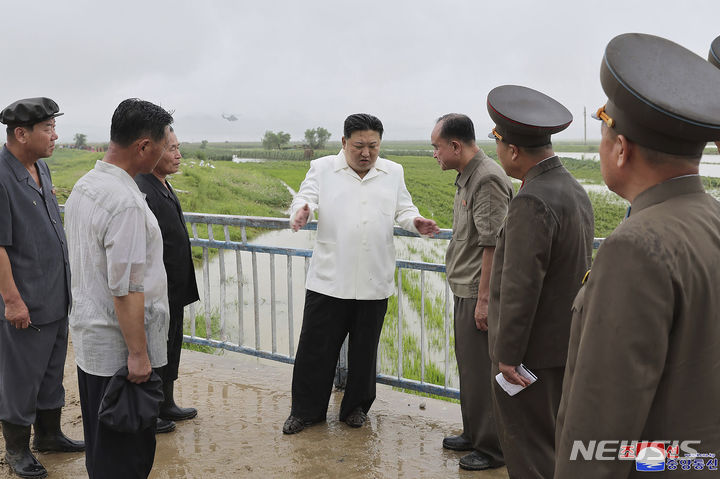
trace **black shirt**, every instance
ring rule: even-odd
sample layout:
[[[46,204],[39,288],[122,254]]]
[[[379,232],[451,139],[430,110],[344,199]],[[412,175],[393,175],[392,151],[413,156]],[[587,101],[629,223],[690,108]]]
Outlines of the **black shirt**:
[[[167,274],[169,303],[171,311],[177,307],[182,307],[199,299],[194,268],[191,253],[190,243],[182,210],[178,198],[166,180],[167,188],[151,173],[138,175],[134,178],[140,190],[144,193],[149,207],[157,219],[163,237],[163,260]]]

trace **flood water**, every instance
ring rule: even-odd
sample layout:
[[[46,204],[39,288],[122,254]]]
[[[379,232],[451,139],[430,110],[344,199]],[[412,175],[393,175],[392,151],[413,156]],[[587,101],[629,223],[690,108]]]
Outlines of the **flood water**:
[[[700,175],[710,177],[720,177],[720,154],[706,154],[702,156],[700,166]],[[578,159],[590,160],[595,161],[599,161],[599,153],[560,152],[556,152],[557,156]]]
[[[222,331],[213,338],[248,346],[256,346],[255,295],[253,284],[257,284],[257,308],[259,320],[259,349],[294,356],[301,329],[305,290],[305,258],[292,256],[291,304],[288,295],[288,273],[287,257],[283,255],[274,255],[274,296],[270,254],[256,253],[257,283],[253,281],[252,253],[227,250],[211,257],[208,266],[210,314],[219,319]],[[396,255],[398,259],[443,263],[448,241],[417,238],[395,238]],[[258,245],[307,249],[313,249],[316,231],[300,231],[295,233],[287,229],[270,231],[255,238],[250,242]],[[425,357],[444,372],[446,355],[445,348],[444,330],[428,331],[425,331]],[[419,345],[421,337],[421,315],[409,298],[402,296],[403,337],[414,336]],[[430,300],[436,302],[445,300],[445,277],[443,273],[424,272],[425,293]],[[206,291],[203,267],[198,267],[196,271],[201,301],[193,306],[195,315],[204,315]],[[396,365],[387,360],[382,343],[379,354],[380,371],[390,374],[396,372]],[[454,353],[449,350],[448,379],[450,386],[457,386],[457,376]],[[403,282],[411,281],[419,286],[419,278],[411,279],[405,273]],[[293,348],[291,352],[289,325],[292,321]],[[221,281],[220,263],[224,263],[225,281]],[[448,316],[450,334],[452,334],[452,311]],[[205,337],[205,330],[196,329],[196,335]],[[243,278],[238,283],[238,260]],[[272,311],[274,305],[275,311],[275,329],[272,323]],[[275,332],[275,349],[273,349],[273,328]]]

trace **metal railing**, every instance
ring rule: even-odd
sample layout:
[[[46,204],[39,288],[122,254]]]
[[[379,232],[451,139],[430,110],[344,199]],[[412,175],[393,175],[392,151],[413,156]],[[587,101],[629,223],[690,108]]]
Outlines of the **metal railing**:
[[[185,218],[192,228],[191,246],[202,248],[202,277],[198,279],[203,297],[201,314],[196,314],[196,305],[190,305],[190,334],[184,337],[184,342],[253,355],[262,358],[289,363],[294,363],[295,344],[293,278],[294,264],[293,257],[303,258],[305,276],[313,250],[272,246],[248,242],[247,228],[278,229],[289,229],[289,219],[185,213]],[[397,355],[394,374],[378,373],[377,382],[399,387],[449,397],[459,398],[459,390],[449,385],[451,304],[449,287],[444,277],[445,265],[418,261],[398,260],[396,297],[398,306],[397,337],[396,347]],[[426,381],[427,342],[425,314],[427,272],[442,273],[444,286],[443,328],[444,384],[433,384]],[[403,318],[408,313],[403,306],[403,271],[419,271],[420,277],[420,356],[420,379],[406,378],[403,371]],[[262,254],[269,257],[269,318],[262,315],[259,275],[259,258]],[[281,300],[286,304],[287,340],[287,354],[278,351],[278,313],[276,305]],[[285,297],[280,299],[277,293],[276,256],[285,256],[287,283]],[[217,251],[218,287],[219,309],[212,301],[210,262],[211,251]],[[253,279],[247,284],[252,296],[252,308],[245,308],[245,291],[242,278],[245,273]],[[261,347],[263,323],[270,321],[270,349]],[[236,288],[237,309],[225,307],[228,287]],[[237,278],[228,281],[227,252],[235,255],[228,260],[233,262]],[[396,226],[394,235],[400,237],[420,237]],[[450,240],[451,230],[443,230],[433,239]],[[232,241],[230,227],[240,228],[239,241]],[[234,337],[228,335],[230,321],[235,321],[237,325]],[[340,371],[345,367],[346,346],[344,346],[339,364]],[[196,322],[201,317],[204,322],[204,334],[199,333]],[[254,331],[254,338],[245,338],[245,331],[250,326]],[[311,222],[304,229],[317,230],[317,222]],[[252,323],[248,322],[246,309],[252,309]],[[216,238],[216,230],[222,226],[222,239]],[[241,252],[248,252],[250,257],[243,260]],[[217,320],[217,329],[213,331],[213,319]],[[244,272],[248,262],[249,270]]]
[[[184,336],[184,342],[242,353],[286,363],[293,363],[295,355],[295,321],[297,317],[294,311],[297,299],[293,293],[294,257],[303,259],[303,286],[312,253],[312,249],[271,246],[249,242],[247,228],[275,230],[289,228],[289,219],[190,213],[185,213],[185,220],[192,226],[191,246],[202,248],[202,314],[196,314],[196,305],[190,305],[190,334]],[[401,388],[459,399],[459,390],[450,384],[451,370],[451,292],[444,275],[446,265],[421,261],[396,260],[397,340],[395,345],[397,357],[395,361],[393,374],[378,373],[377,382]],[[428,339],[426,319],[427,290],[426,277],[427,272],[441,273],[444,286],[442,296],[442,339],[443,385],[426,381],[426,365],[428,357]],[[420,343],[419,359],[420,368],[419,379],[406,377],[403,368],[405,353],[403,343],[404,318],[409,312],[404,307],[403,271],[419,271],[419,310],[413,313],[419,315]],[[259,265],[261,256],[267,256],[269,272],[269,315],[263,313]],[[287,306],[283,321],[287,322],[287,354],[278,350],[278,323],[280,319],[277,306],[281,301]],[[286,290],[284,299],[277,293],[276,256],[285,256]],[[244,275],[247,262],[249,266],[248,274],[252,279],[247,285],[252,297],[251,322],[245,307]],[[218,291],[212,291],[210,264],[211,252],[217,252]],[[335,384],[341,384],[346,362],[346,343],[341,352]],[[234,289],[233,294],[237,299],[237,308],[227,307],[226,302],[229,287]],[[262,347],[263,339],[261,333],[269,321],[270,347]],[[236,277],[233,281],[228,273],[226,253],[234,254],[229,260],[234,266]],[[396,226],[393,235],[400,237],[420,237]],[[442,230],[433,240],[450,240],[452,230]],[[198,333],[197,322],[201,317],[204,322],[204,336]],[[254,331],[254,338],[245,338],[245,330],[251,327]],[[219,308],[213,305],[212,294],[219,295]],[[311,222],[304,229],[317,230],[317,222]],[[222,228],[222,239],[216,238],[214,228]],[[231,239],[230,227],[236,236],[239,227],[239,241]],[[201,237],[199,228],[204,225],[206,230],[205,238]],[[597,238],[593,247],[597,248],[602,240]],[[231,328],[237,330],[235,335],[228,334]],[[250,256],[243,261],[243,251]]]
[[[306,275],[313,250],[309,249],[270,246],[248,242],[247,228],[276,230],[289,228],[289,219],[192,213],[183,213],[192,230],[191,245],[202,249],[202,273],[203,313],[197,314],[195,302],[187,307],[190,317],[190,335],[184,335],[184,342],[246,354],[286,363],[294,363],[295,345],[293,278],[293,257],[303,258],[303,279]],[[459,399],[459,390],[449,384],[451,357],[450,339],[451,295],[449,285],[444,278],[445,264],[418,261],[396,260],[397,332],[395,374],[377,373],[377,382],[401,388]],[[426,366],[428,339],[426,319],[426,275],[428,271],[443,274],[443,341],[444,385],[426,381]],[[419,305],[420,347],[420,379],[404,377],[403,317],[406,313],[403,308],[403,271],[419,271],[420,298]],[[286,289],[288,354],[278,353],[277,308],[275,259],[278,255],[286,257],[287,284]],[[269,350],[261,347],[261,332],[263,319],[261,313],[258,255],[268,255],[269,262],[271,346]],[[253,345],[246,345],[243,276],[244,270],[241,252],[249,252],[251,262],[254,341]],[[219,274],[219,330],[213,331],[213,303],[211,299],[210,262],[211,251],[217,250]],[[232,312],[225,307],[228,283],[235,283],[238,298],[236,307],[237,341],[233,342],[228,334]],[[336,384],[344,382],[341,377],[347,368],[347,339],[340,354]],[[233,252],[237,278],[232,282],[226,273],[225,252]],[[420,237],[416,234],[395,226],[394,237]],[[450,240],[453,230],[444,229],[433,240]],[[229,227],[240,228],[240,241],[231,240]],[[197,321],[201,317],[203,321],[205,337],[198,336]],[[223,240],[216,239],[212,226],[222,227]],[[206,238],[200,238],[197,225],[206,225]],[[309,222],[303,230],[317,230],[317,222]],[[595,238],[593,248],[598,249],[604,238]],[[59,208],[64,214],[64,204]]]

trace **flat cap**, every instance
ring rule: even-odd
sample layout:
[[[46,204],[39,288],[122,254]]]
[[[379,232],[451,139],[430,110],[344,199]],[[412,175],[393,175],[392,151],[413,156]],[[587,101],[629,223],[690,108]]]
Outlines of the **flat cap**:
[[[502,85],[491,90],[487,97],[487,108],[490,116],[497,125],[487,137],[498,139],[518,146],[531,147],[542,146],[550,143],[550,136],[567,128],[573,120],[572,115],[568,109],[552,98],[540,92],[526,87],[514,85]]]
[[[62,115],[64,114],[59,112],[59,108],[56,102],[51,99],[43,97],[29,98],[16,101],[8,106],[0,112],[0,122],[7,125],[23,126],[24,125],[33,125],[44,120]]]
[[[680,156],[700,156],[707,142],[720,139],[720,71],[699,56],[674,42],[652,35],[636,33],[626,33],[613,38],[608,44],[601,64],[600,77],[603,89],[608,97],[608,102],[594,116],[603,120],[609,126],[632,141],[653,150]]]
[[[717,67],[720,67],[720,35],[712,42],[709,53],[708,57],[708,61]]]

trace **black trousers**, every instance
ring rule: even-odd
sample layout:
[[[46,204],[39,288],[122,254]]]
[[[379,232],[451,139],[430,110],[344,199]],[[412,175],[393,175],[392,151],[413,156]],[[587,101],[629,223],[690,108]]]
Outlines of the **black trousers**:
[[[157,370],[157,371],[164,383],[177,380],[183,339],[183,324],[184,306],[170,305],[170,316],[168,333],[167,352],[167,365]]]
[[[68,341],[68,317],[56,321],[38,326],[39,331],[32,328],[17,329],[4,319],[0,317],[0,419],[16,425],[25,426],[33,424],[38,409],[43,410],[61,408],[65,403],[65,391],[63,385],[64,367],[66,358]]]
[[[293,371],[292,390],[292,415],[315,422],[325,420],[337,361],[345,337],[349,334],[348,353],[348,378],[339,416],[342,421],[356,408],[361,407],[366,414],[376,397],[376,368],[378,343],[387,307],[387,299],[377,300],[357,300],[336,298],[306,290],[303,322]]]
[[[90,479],[146,479],[150,473],[153,465],[156,445],[154,425],[138,433],[121,433],[108,428],[99,422],[98,412],[102,397],[111,378],[92,375],[86,373],[78,368],[79,393],[80,397],[83,422],[84,436],[86,447],[86,467]]]

